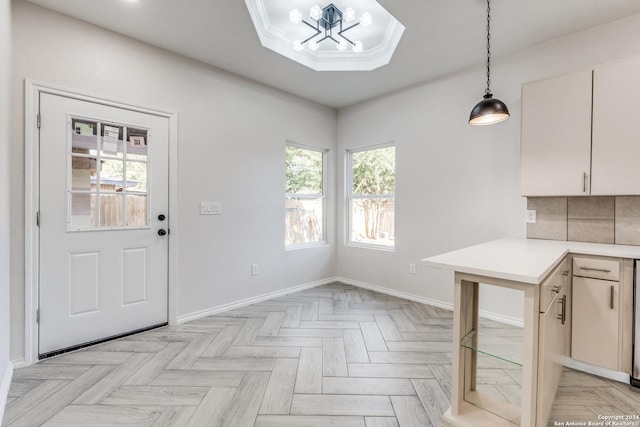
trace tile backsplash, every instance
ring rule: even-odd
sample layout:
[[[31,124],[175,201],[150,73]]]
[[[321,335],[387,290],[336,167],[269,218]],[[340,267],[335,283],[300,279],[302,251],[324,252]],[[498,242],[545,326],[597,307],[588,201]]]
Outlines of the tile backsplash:
[[[527,223],[527,237],[531,238],[635,245],[640,245],[640,196],[592,196],[588,197],[531,197],[527,199],[527,210],[536,210],[536,223]]]

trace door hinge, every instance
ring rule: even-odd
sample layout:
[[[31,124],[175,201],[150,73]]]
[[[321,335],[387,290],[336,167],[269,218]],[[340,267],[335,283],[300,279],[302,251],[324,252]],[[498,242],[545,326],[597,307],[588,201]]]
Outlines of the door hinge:
[[[37,115],[37,128],[40,129],[41,127],[41,116],[39,112]]]
[[[36,216],[36,224],[39,228],[40,224],[40,211],[37,211]]]
[[[36,309],[36,322],[39,323],[40,323],[40,309],[38,309],[40,308]]]

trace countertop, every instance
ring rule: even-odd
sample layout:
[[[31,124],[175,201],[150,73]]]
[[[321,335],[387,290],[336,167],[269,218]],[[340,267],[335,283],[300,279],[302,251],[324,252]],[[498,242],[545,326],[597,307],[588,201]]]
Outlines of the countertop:
[[[619,245],[564,241],[518,238],[505,238],[426,258],[420,261],[421,265],[460,272],[515,281],[532,284],[540,284],[551,271],[568,253],[625,258],[640,259],[640,246]]]

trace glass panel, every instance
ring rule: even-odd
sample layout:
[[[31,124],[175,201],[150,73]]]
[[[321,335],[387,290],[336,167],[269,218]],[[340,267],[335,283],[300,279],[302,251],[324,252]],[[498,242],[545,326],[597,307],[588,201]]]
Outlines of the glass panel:
[[[95,187],[95,176],[97,159],[93,158],[90,158],[71,156],[71,190],[80,190],[89,191]]]
[[[73,131],[72,136],[72,153],[97,155],[97,122],[78,119],[72,119],[72,127]]]
[[[395,193],[395,146],[352,153],[352,175],[353,183],[352,194],[357,195],[383,195]]]
[[[143,162],[135,162],[131,161],[126,163],[126,184],[128,192],[147,192],[147,163]]]
[[[286,193],[309,194],[323,194],[323,152],[319,151],[300,148],[298,147],[286,146]]]
[[[100,227],[118,227],[124,225],[123,212],[123,208],[124,196],[116,194],[100,194]]]
[[[462,339],[461,346],[466,349],[465,356],[471,362],[466,364],[471,368],[471,372],[464,372],[470,378],[471,390],[465,390],[465,400],[499,416],[511,420],[513,414],[519,414],[521,402],[524,354],[524,328],[485,318],[478,318],[476,328]],[[522,316],[521,312],[524,307],[524,292],[484,284],[479,286],[479,307],[489,310],[499,301],[509,301],[509,315],[515,318]]]
[[[70,230],[90,229],[96,227],[96,216],[95,205],[96,195],[87,193],[71,193],[71,211],[69,227]]]
[[[288,197],[285,201],[285,244],[303,244],[324,241],[323,230],[323,225],[324,202],[323,198],[304,198]]]
[[[123,170],[124,166],[124,162],[119,160],[101,160],[100,187],[100,192],[120,192],[123,190],[124,180]]]
[[[360,243],[373,244],[388,246],[394,246],[395,199],[365,198],[352,200],[351,225],[351,241]]]
[[[123,139],[124,137],[124,129],[122,126],[118,126],[111,124],[102,124],[100,134],[101,132],[101,143],[102,155],[107,156],[123,157],[124,155],[123,151],[124,147]]]
[[[127,214],[126,225],[129,226],[147,226],[147,196],[143,195],[126,195],[127,205],[127,209],[126,216]]]
[[[146,130],[132,128],[128,128],[128,135],[127,158],[134,160],[146,160],[147,154],[148,135],[148,131]]]

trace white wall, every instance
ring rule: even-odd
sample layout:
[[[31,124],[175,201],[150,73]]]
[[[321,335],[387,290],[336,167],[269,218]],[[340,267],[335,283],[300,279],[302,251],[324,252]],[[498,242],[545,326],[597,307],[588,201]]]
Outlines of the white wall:
[[[6,125],[9,121],[9,114],[10,108],[9,93],[11,54],[11,0],[0,0],[0,124],[0,174],[0,425],[2,420],[11,373],[11,367],[9,349],[10,337],[9,316],[10,308],[9,301],[10,295],[9,232],[10,228],[9,215],[9,130]]]
[[[179,113],[178,221],[171,239],[178,249],[177,305],[178,317],[244,299],[335,276],[335,243],[319,248],[294,251],[284,251],[284,139],[330,149],[330,177],[334,176],[336,128],[335,111],[168,52],[135,41],[30,4],[16,0],[13,9],[15,58],[12,84],[11,149],[11,207],[12,293],[11,304],[12,358],[18,359],[24,356],[24,235],[24,178],[23,87],[26,78],[153,107],[173,110]],[[223,216],[199,216],[199,201],[219,201],[223,203]],[[252,277],[249,270],[252,263],[260,264],[260,275]],[[329,212],[335,212],[334,194],[329,197]],[[335,224],[331,221],[328,228],[329,236],[335,235]],[[332,177],[328,187],[336,187]]]
[[[512,115],[510,120],[493,126],[473,127],[466,124],[470,110],[482,97],[486,80],[482,66],[413,88],[341,110],[338,115],[338,184],[344,180],[344,151],[349,148],[393,141],[397,143],[396,232],[396,249],[394,253],[361,249],[344,245],[345,235],[338,235],[338,276],[449,304],[452,300],[453,274],[429,268],[419,268],[416,276],[409,275],[409,264],[432,255],[502,237],[525,236],[524,211],[526,207],[525,199],[519,196],[520,163],[521,85],[526,82],[586,69],[593,65],[640,53],[640,14],[616,22],[564,37],[504,58],[492,58],[492,92],[507,104]],[[480,308],[510,317],[522,318],[522,309],[517,296],[492,293],[484,297]],[[338,212],[345,212],[343,188],[339,186]],[[344,231],[345,217],[339,214],[337,230]]]

